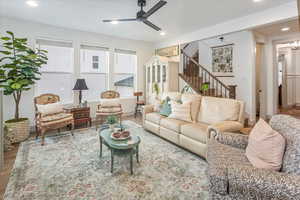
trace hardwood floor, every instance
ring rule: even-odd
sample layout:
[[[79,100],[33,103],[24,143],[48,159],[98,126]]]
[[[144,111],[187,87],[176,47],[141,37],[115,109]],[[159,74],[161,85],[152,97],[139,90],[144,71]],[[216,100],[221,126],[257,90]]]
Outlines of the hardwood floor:
[[[0,171],[0,200],[3,200],[3,196],[5,192],[6,187],[9,180],[10,174],[12,169],[14,165],[15,160],[17,155],[19,145],[17,144],[16,144],[14,149],[8,152],[5,152],[4,155],[4,160],[5,165],[3,170]],[[141,115],[138,115],[137,118],[134,118],[134,116],[123,117],[123,120],[130,120],[140,125],[142,124],[142,119]],[[35,137],[34,135],[33,137]]]

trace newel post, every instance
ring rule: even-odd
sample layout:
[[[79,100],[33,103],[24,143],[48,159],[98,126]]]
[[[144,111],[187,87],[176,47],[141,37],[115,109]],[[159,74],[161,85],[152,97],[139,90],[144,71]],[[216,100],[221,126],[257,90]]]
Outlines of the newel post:
[[[234,99],[236,99],[236,89],[237,85],[228,85],[229,89],[230,87],[229,98]]]

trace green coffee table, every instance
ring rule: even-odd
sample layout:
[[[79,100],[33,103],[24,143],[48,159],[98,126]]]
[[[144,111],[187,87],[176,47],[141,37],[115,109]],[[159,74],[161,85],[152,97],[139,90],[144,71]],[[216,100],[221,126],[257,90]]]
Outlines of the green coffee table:
[[[111,152],[111,173],[113,173],[114,157],[116,155],[122,156],[125,155],[125,156],[129,155],[130,157],[130,169],[132,175],[133,173],[133,155],[136,154],[136,158],[138,163],[139,163],[139,151],[140,137],[135,134],[133,130],[130,130],[131,137],[128,140],[120,141],[113,140],[111,137],[111,130],[107,127],[109,126],[102,126],[100,129],[99,133],[100,145],[100,157],[102,157],[102,146],[103,144],[108,147],[108,148]]]

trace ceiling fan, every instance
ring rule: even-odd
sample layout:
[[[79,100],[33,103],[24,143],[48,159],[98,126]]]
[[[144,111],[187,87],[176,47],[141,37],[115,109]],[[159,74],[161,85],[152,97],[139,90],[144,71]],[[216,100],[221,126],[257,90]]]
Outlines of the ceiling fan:
[[[156,31],[160,31],[161,29],[148,20],[148,16],[149,17],[165,5],[167,4],[167,1],[161,0],[155,5],[147,12],[144,11],[143,8],[146,4],[146,0],[138,0],[138,6],[142,9],[136,14],[136,18],[123,19],[107,20],[103,20],[103,22],[107,22],[114,23],[120,22],[137,21],[142,22],[147,25],[156,30]]]

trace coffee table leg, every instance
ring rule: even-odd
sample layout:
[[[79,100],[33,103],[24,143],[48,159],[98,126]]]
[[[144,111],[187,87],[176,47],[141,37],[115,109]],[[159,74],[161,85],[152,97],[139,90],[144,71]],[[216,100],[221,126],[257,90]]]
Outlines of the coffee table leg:
[[[113,173],[113,169],[114,157],[114,151],[115,150],[111,149],[111,173]]]
[[[102,138],[103,137],[99,136],[100,140],[100,157],[102,157]]]
[[[137,145],[136,150],[136,158],[138,164],[139,162],[139,145]]]
[[[134,152],[133,148],[130,153],[130,166],[131,176],[133,173],[133,150]]]

